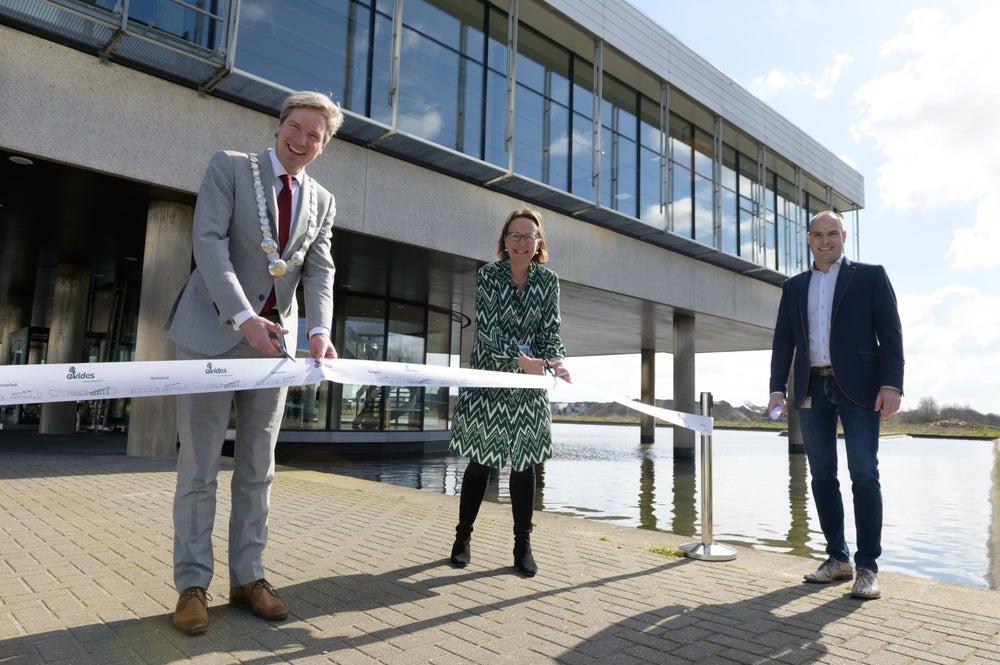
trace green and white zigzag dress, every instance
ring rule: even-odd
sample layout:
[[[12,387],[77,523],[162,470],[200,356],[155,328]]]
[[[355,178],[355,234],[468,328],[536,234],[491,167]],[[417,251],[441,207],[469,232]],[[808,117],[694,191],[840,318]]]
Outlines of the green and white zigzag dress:
[[[476,285],[476,318],[477,334],[471,357],[471,368],[520,373],[517,363],[523,345],[529,356],[540,358],[564,357],[565,351],[560,339],[559,279],[555,273],[535,263],[530,264],[528,281],[520,295],[511,278],[509,261],[505,259],[486,265],[478,271]],[[460,390],[451,429],[450,449],[486,466],[503,467],[510,458],[513,471],[521,471],[552,457],[551,414],[547,391],[535,389],[464,388]]]

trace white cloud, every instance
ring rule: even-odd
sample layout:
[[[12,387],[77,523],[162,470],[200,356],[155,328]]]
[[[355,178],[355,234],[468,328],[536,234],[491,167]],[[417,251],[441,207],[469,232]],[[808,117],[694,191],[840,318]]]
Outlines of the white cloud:
[[[749,402],[761,406],[766,404],[768,397],[768,382],[770,351],[696,354],[696,401],[701,392],[711,392],[714,402],[726,401],[736,406]],[[641,392],[641,361],[638,353],[614,356],[569,357],[566,362],[575,383],[632,399],[639,399]],[[673,394],[673,361],[671,353],[657,353],[655,360],[656,398],[671,399]]]
[[[436,140],[445,127],[441,113],[427,105],[410,99],[411,106],[421,108],[415,108],[409,113],[399,113],[398,130],[431,140]],[[423,115],[415,115],[418,110],[423,111]]]
[[[844,155],[838,155],[839,158],[845,163],[852,168],[856,170],[858,169],[858,165],[850,156]]]
[[[923,397],[932,397],[939,406],[966,406],[984,413],[1000,413],[1000,355],[995,350],[1000,347],[1000,297],[984,295],[978,287],[954,283],[927,294],[897,294],[904,335],[905,370],[903,410],[915,409]],[[761,406],[767,401],[770,351],[703,354],[696,355],[696,397],[701,391],[711,392],[715,402],[726,401],[737,406],[748,402]],[[575,382],[631,398],[640,396],[640,360],[638,354],[620,356],[567,358]],[[659,352],[656,356],[656,393],[658,398],[670,398],[672,394],[672,355]]]
[[[769,396],[770,350],[760,351],[701,354],[696,354],[696,400],[701,391],[712,393],[714,402],[726,401],[735,406],[740,406],[747,402],[762,407],[766,406]]]
[[[807,73],[796,73],[783,69],[772,69],[767,75],[756,77],[749,86],[749,90],[763,99],[767,99],[782,91],[797,88],[811,89],[812,95],[817,99],[823,99],[829,97],[834,90],[844,68],[853,62],[852,56],[845,54],[835,54],[833,63],[825,67],[821,76],[817,78]]]
[[[979,203],[975,220],[971,227],[962,227],[954,230],[952,243],[946,255],[947,259],[951,261],[953,268],[960,269],[983,267],[987,268],[1000,266],[1000,253],[996,249],[1000,242],[1000,226],[996,222],[996,212],[1000,203],[1000,189],[987,195]]]
[[[899,294],[899,304],[904,336],[904,349],[906,360],[904,410],[915,408],[921,398],[932,397],[940,405],[968,406],[982,412],[1000,413],[1000,356],[994,350],[1000,346],[1000,297],[985,296],[977,287],[957,284],[943,287],[927,295]]]
[[[886,160],[878,170],[878,181],[882,202],[889,208],[904,210],[973,201],[996,190],[1000,174],[1000,82],[995,72],[1000,62],[1000,52],[996,48],[996,26],[1000,25],[1000,7],[985,8],[953,26],[939,10],[917,10],[907,15],[907,32],[890,39],[882,49],[883,58],[909,57],[897,70],[873,78],[856,91],[855,103],[862,106],[862,120],[853,128],[857,134],[870,137]]]

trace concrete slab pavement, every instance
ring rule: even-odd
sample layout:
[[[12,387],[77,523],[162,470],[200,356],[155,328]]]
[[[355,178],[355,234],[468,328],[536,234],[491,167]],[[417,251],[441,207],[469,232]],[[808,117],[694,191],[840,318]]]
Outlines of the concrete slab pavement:
[[[223,462],[215,536],[216,577],[210,590],[210,628],[203,636],[185,636],[169,623],[177,595],[172,586],[172,504],[175,459],[126,457],[123,440],[103,436],[38,437],[0,430],[0,664],[31,664],[303,663],[383,664],[536,663],[594,664],[699,663],[1000,663],[1000,595],[994,591],[882,573],[883,599],[864,602],[849,597],[849,584],[803,585],[800,578],[817,563],[803,558],[739,548],[734,562],[703,562],[671,555],[690,538],[538,512],[532,546],[541,570],[537,578],[523,579],[512,568],[512,523],[508,506],[485,503],[473,537],[473,561],[467,569],[455,570],[447,562],[457,511],[457,497],[286,467],[279,468],[272,496],[270,543],[264,557],[269,577],[292,613],[285,622],[266,622],[227,605],[226,535],[229,510],[229,460]]]

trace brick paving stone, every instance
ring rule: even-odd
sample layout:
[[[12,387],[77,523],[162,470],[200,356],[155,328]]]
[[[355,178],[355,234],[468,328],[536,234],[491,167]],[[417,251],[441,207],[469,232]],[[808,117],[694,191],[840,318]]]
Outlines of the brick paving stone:
[[[161,665],[192,659],[200,663],[374,663],[380,665],[487,663],[586,665],[669,663],[883,663],[983,663],[1000,661],[1000,606],[996,592],[882,573],[883,599],[864,603],[849,598],[849,585],[802,585],[801,575],[816,566],[812,560],[740,548],[733,562],[705,562],[667,557],[651,549],[673,550],[692,539],[552,514],[536,513],[533,545],[541,572],[525,580],[513,571],[510,507],[485,503],[473,537],[473,562],[467,569],[455,570],[446,563],[457,515],[457,497],[282,467],[276,474],[265,567],[292,615],[285,622],[266,622],[227,606],[228,578],[225,563],[231,461],[223,460],[215,529],[216,578],[210,589],[210,628],[204,636],[183,636],[169,625],[176,598],[171,569],[174,458],[131,458],[124,455],[124,439],[69,438],[55,444],[33,435],[0,430],[0,661],[6,665],[115,663]]]

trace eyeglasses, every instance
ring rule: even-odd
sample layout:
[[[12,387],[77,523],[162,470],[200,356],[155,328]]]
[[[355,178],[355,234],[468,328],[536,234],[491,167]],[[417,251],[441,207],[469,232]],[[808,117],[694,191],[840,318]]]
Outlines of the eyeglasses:
[[[539,240],[541,236],[534,234],[524,234],[513,232],[506,234],[506,238],[513,243],[517,243],[523,241],[529,243]]]

